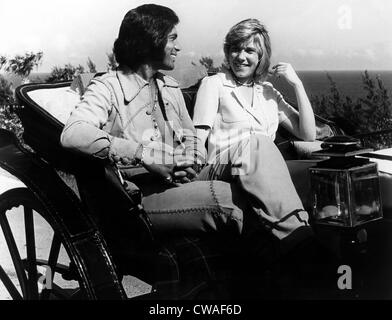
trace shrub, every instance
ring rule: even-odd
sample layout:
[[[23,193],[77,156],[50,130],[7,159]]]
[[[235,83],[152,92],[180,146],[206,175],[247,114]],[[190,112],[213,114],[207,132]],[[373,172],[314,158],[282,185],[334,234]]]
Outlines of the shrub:
[[[12,84],[4,78],[4,77],[0,75],[0,106],[6,105],[13,104],[13,95]]]
[[[68,63],[62,67],[58,67],[58,66],[53,67],[51,72],[49,76],[46,81],[46,82],[50,83],[62,81],[68,81],[72,80],[78,75],[82,73],[84,73],[84,66],[80,65],[76,67],[71,64]]]
[[[372,133],[387,130],[392,130],[392,105],[391,98],[380,77],[378,75],[374,81],[366,70],[362,75],[363,88],[365,96],[356,98],[356,101],[347,96],[343,98],[331,76],[327,74],[330,84],[330,92],[328,95],[312,96],[311,100],[315,113],[329,119],[334,120],[347,134],[363,138],[364,145],[377,149],[392,147],[392,132],[383,134],[366,136],[367,133]]]
[[[114,53],[107,53],[108,62],[107,63],[107,71],[114,70],[118,67],[118,65],[116,61]]]
[[[216,67],[214,66],[214,62],[212,58],[207,56],[208,57],[203,56],[199,61],[200,64],[206,68],[207,73],[216,73],[221,71],[222,69],[222,64],[220,67]]]
[[[12,58],[8,58],[4,56],[0,56],[0,69],[3,68],[8,72],[13,73],[23,78],[23,82],[27,82],[30,74],[32,70],[40,64],[43,57],[43,52],[39,52],[35,53],[34,52],[26,53],[23,55],[17,54]]]
[[[88,57],[87,64],[88,69],[90,73],[97,73],[96,64],[92,61],[90,57]]]
[[[5,78],[0,75],[0,128],[8,130],[14,132],[19,139],[22,137],[23,130],[22,125],[18,117],[12,112],[12,108],[14,105],[14,101],[12,88],[12,84],[5,79]]]
[[[16,116],[16,114],[12,112],[12,107],[14,106],[6,105],[1,105],[0,108],[0,128],[8,130],[14,133],[20,140],[22,139],[23,129],[20,119]]]

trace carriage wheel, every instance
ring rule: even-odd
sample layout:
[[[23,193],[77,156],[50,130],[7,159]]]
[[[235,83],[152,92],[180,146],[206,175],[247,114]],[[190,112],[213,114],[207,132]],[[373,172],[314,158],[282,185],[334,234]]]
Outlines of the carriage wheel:
[[[78,280],[78,275],[62,245],[61,236],[56,229],[46,217],[48,216],[40,203],[28,188],[15,188],[7,191],[0,196],[0,223],[2,231],[0,235],[0,278],[8,294],[7,298],[35,300],[80,298],[83,296],[81,287]],[[1,264],[5,264],[4,260],[7,254],[10,258],[5,270]],[[16,272],[11,271],[12,264]],[[67,261],[61,265],[60,260]]]

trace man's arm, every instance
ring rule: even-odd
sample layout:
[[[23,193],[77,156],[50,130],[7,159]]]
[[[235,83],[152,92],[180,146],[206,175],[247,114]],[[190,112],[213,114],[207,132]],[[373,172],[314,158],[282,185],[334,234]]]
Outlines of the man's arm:
[[[111,111],[112,105],[110,90],[101,81],[93,80],[87,89],[82,100],[73,111],[64,128],[61,135],[61,143],[63,147],[99,158],[103,159],[108,158],[114,162],[128,163],[135,160],[135,154],[139,145],[136,141],[115,137],[106,132],[102,129],[108,120],[108,115]]]

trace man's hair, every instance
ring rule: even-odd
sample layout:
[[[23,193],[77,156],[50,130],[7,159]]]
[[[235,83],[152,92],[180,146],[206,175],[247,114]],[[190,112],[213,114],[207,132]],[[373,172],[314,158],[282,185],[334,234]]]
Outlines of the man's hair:
[[[134,70],[142,63],[153,61],[162,61],[164,54],[164,49],[167,43],[167,37],[173,28],[178,24],[179,20],[175,12],[168,8],[163,6],[152,4],[146,4],[131,10],[126,14],[121,24],[118,37],[115,41],[113,50],[116,60],[120,66],[124,65],[129,67]]]
[[[231,48],[236,47],[240,47],[242,46],[252,39],[257,49],[260,61],[259,65],[255,72],[255,78],[264,78],[267,76],[270,65],[271,51],[271,44],[269,36],[265,26],[260,23],[258,19],[247,19],[238,23],[231,28],[225,38],[224,47],[224,51],[227,62],[229,61],[229,56]]]

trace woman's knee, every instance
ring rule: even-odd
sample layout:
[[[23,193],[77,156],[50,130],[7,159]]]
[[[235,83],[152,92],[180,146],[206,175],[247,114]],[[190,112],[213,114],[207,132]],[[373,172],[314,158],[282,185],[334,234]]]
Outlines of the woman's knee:
[[[292,160],[291,160],[286,162],[287,166],[292,180],[298,194],[305,208],[309,210],[311,206],[311,202],[310,193],[311,189],[309,168],[315,165],[317,161]]]

